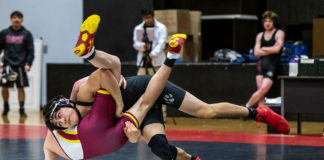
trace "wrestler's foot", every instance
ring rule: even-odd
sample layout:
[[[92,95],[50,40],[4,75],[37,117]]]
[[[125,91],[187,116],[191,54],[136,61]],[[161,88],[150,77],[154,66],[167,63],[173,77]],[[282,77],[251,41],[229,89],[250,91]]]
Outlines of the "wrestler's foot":
[[[289,124],[288,123],[286,119],[274,112],[268,107],[264,105],[261,105],[256,109],[258,113],[256,116],[256,121],[261,122],[263,122],[269,125],[274,128],[281,133],[286,134],[288,134],[290,130]]]
[[[26,115],[25,110],[24,108],[20,108],[19,111],[20,116],[23,117],[27,117],[27,113]]]
[[[88,17],[83,23],[80,30],[80,34],[77,42],[74,49],[74,53],[78,56],[85,58],[89,56],[88,54],[91,52],[93,52],[94,40],[95,34],[97,30],[100,21],[100,17],[97,15],[92,15]]]
[[[184,42],[187,38],[187,35],[185,34],[174,34],[169,42],[168,47],[168,53],[167,57],[170,59],[176,59],[180,58],[180,54],[182,46],[183,46]]]
[[[8,105],[4,105],[4,110],[2,114],[2,116],[7,116],[10,109],[9,110],[9,105],[7,106]]]

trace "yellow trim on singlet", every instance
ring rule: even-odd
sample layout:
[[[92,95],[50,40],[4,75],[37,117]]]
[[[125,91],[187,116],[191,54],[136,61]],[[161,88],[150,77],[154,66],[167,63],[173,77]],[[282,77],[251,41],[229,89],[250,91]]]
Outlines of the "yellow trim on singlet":
[[[76,131],[71,131],[67,130],[63,130],[61,131],[67,134],[76,135],[79,133]]]
[[[60,135],[58,131],[56,131],[58,136],[63,140],[70,143],[80,143],[80,140],[72,140],[64,138],[62,135]]]
[[[129,117],[134,121],[136,128],[139,128],[138,123],[135,117],[132,115],[128,113],[124,113],[122,114]]]
[[[110,95],[110,93],[108,91],[104,90],[98,90],[97,93],[106,94],[106,95]]]

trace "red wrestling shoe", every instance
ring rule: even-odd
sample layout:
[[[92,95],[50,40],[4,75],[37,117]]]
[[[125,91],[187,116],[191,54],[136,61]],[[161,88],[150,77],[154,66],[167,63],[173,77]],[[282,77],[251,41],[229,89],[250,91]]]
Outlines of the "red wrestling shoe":
[[[192,155],[191,158],[191,160],[202,160],[197,156]]]
[[[256,121],[261,122],[263,122],[269,125],[274,128],[281,133],[286,134],[288,134],[290,130],[289,124],[288,124],[287,120],[278,114],[273,111],[268,107],[264,105],[261,105],[256,109],[258,113],[256,116]]]
[[[99,15],[91,15],[85,20],[81,26],[80,33],[79,37],[74,49],[74,53],[78,56],[83,57],[81,58],[86,58],[90,56],[89,53],[93,53],[92,49],[93,49],[95,33],[96,33],[100,20],[100,19]]]

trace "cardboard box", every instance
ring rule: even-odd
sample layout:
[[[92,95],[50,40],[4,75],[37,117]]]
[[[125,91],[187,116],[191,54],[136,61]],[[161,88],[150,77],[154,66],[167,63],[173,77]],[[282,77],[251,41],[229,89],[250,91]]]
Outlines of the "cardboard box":
[[[323,57],[324,57],[324,44],[323,46],[324,40],[324,18],[316,18],[314,19],[313,20],[313,54],[312,54],[314,58]]]
[[[155,10],[154,13],[154,17],[159,21],[164,24],[167,28],[167,30],[168,34],[177,33],[184,33],[189,34],[190,32],[190,17],[189,10]]]
[[[201,34],[201,20],[202,12],[200,11],[191,11],[189,12],[190,16],[190,34],[200,36]]]

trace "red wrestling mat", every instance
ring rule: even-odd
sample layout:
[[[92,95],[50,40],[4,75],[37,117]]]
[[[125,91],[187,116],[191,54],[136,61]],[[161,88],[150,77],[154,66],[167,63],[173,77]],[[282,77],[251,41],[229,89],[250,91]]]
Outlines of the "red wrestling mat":
[[[40,139],[45,138],[47,132],[47,128],[44,126],[40,126],[22,125],[15,125],[4,124],[0,125],[0,138],[5,139]]]
[[[324,146],[324,136],[311,136],[293,135],[271,134],[244,133],[240,132],[219,132],[215,131],[183,130],[167,130],[166,132],[167,136],[170,141],[188,141],[211,142],[220,142],[239,143],[262,144],[270,144],[287,145],[310,146]]]
[[[167,137],[171,141],[186,141],[209,142],[218,142],[239,143],[262,144],[269,144],[288,145],[311,146],[324,146],[324,136],[308,136],[292,135],[270,134],[245,133],[239,132],[220,132],[216,131],[194,130],[166,130]],[[5,124],[0,126],[0,139],[41,139],[45,138],[47,131],[46,126],[18,125],[9,125]]]

